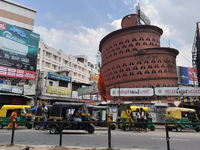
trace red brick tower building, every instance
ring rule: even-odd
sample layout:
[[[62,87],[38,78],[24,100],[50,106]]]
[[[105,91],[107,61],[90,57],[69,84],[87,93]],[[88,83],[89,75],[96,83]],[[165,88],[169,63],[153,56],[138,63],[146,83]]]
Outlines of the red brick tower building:
[[[102,64],[101,69],[105,79],[108,98],[108,100],[114,100],[114,97],[110,96],[110,89],[114,88],[118,88],[119,83],[121,88],[132,88],[153,87],[151,88],[160,87],[177,87],[177,80],[176,61],[176,57],[179,53],[178,50],[172,48],[166,47],[160,47],[160,37],[163,33],[162,29],[156,26],[148,25],[138,25],[138,16],[135,14],[131,14],[123,17],[121,24],[122,28],[111,33],[105,36],[100,42],[99,49],[101,53],[102,59]],[[166,99],[166,97],[161,97],[154,96],[150,97],[124,97],[120,99],[127,100],[145,100],[162,99]]]

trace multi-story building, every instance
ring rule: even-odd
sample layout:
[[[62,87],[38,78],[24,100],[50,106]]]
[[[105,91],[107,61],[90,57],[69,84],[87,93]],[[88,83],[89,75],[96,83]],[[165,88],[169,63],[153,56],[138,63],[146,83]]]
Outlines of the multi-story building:
[[[76,56],[69,55],[69,56],[64,53],[63,50],[57,50],[45,44],[43,40],[40,40],[39,45],[38,55],[37,68],[41,73],[41,80],[39,80],[40,84],[38,89],[41,101],[42,100],[47,100],[51,99],[52,101],[61,100],[67,100],[67,98],[71,98],[71,94],[69,92],[65,93],[61,93],[57,91],[51,92],[48,88],[49,86],[53,87],[57,87],[59,91],[60,89],[58,88],[68,88],[65,90],[72,91],[78,91],[76,90],[84,85],[89,86],[91,82],[90,77],[91,79],[91,74],[95,74],[98,75],[98,66],[89,62],[88,61],[88,57],[84,55],[80,55]],[[49,73],[53,73],[56,74],[57,78],[54,78],[50,77]],[[64,80],[59,78],[65,78]],[[50,103],[50,101],[47,102]]]
[[[36,65],[38,47],[39,35],[32,32],[34,27],[34,20],[37,10],[33,8],[20,4],[11,0],[0,0],[0,25],[1,31],[0,40],[0,63],[1,61],[0,68],[0,106],[6,104],[25,104],[30,100],[34,98],[22,95],[30,95],[35,96],[35,89]],[[30,57],[26,55],[31,48],[32,53]],[[34,41],[34,48],[26,45],[29,45],[29,41],[31,41],[33,46]],[[5,38],[4,34],[9,34]],[[22,33],[20,36],[19,32]],[[26,78],[29,76],[30,78]]]
[[[15,2],[11,0],[0,0],[0,21],[2,21],[6,23],[20,27],[28,30],[33,31],[34,27],[34,23],[35,15],[37,11],[36,9],[32,8],[22,4]]]

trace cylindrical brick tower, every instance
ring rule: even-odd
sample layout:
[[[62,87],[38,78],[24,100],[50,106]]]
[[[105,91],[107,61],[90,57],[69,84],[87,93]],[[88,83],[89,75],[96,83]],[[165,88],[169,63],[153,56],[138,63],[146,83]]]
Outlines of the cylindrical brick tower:
[[[138,25],[138,18],[136,14],[131,14],[124,17],[121,24],[122,28],[111,33],[107,35],[100,41],[99,50],[101,52],[102,60],[102,64],[101,69],[105,79],[108,98],[108,100],[114,100],[114,97],[110,96],[110,89],[114,88],[118,88],[118,84],[122,88],[153,87],[151,88],[160,87],[173,87],[177,86],[177,82],[176,61],[176,57],[179,53],[178,50],[172,48],[166,47],[160,47],[160,37],[163,33],[162,29],[156,26],[148,25]],[[146,98],[138,97],[123,97],[124,100],[141,100],[158,99],[154,96]],[[159,99],[163,99],[160,96]]]

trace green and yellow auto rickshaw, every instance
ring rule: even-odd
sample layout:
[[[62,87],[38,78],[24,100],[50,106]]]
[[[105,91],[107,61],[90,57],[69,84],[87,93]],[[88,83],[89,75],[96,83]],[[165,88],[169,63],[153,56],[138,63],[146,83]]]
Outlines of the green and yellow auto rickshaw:
[[[103,126],[101,127],[105,126],[103,127],[107,126],[107,125],[106,121],[111,122],[113,122],[113,119],[112,114],[109,113],[109,107],[105,106],[99,106],[87,105],[87,107],[89,111],[92,121],[95,121],[94,125],[97,126]],[[114,130],[116,129],[116,124],[114,123],[110,123],[111,129]],[[106,115],[107,114],[109,115]]]
[[[119,107],[120,111],[121,109],[121,118],[117,118],[121,123],[119,124],[119,128],[121,128],[125,131],[130,130],[131,127],[134,127],[134,121],[135,123],[137,119],[136,118],[137,109],[139,109],[139,111],[141,107],[145,112],[147,115],[147,120],[149,124],[147,124],[147,128],[151,130],[152,131],[156,130],[155,129],[155,125],[152,122],[152,117],[149,113],[148,111],[148,107],[135,106],[131,106],[126,105],[124,106]],[[127,107],[130,107],[132,112],[132,117],[131,115],[132,120],[132,124],[131,121],[130,124],[126,123],[122,123],[124,122],[128,122],[130,121],[127,121]]]
[[[31,106],[27,105],[4,105],[1,107],[0,114],[0,121],[10,121],[9,118],[14,110],[16,109],[20,112],[20,116],[18,117],[20,117],[19,121],[29,121],[27,122],[20,122],[19,126],[24,126],[28,128],[29,129],[31,129],[33,124],[33,122],[31,122],[33,118],[31,110]],[[1,130],[4,126],[8,126],[9,122],[0,122],[0,128]]]
[[[199,133],[200,129],[199,125],[192,124],[194,125],[188,124],[180,124],[183,123],[199,123],[198,118],[196,114],[194,109],[185,108],[175,107],[170,107],[166,109],[166,123],[181,123],[179,124],[167,124],[168,128],[169,131],[173,131],[171,130],[176,129],[177,132],[181,132],[183,128],[184,129],[187,129],[185,128],[192,129],[196,130],[197,133],[198,131]]]
[[[87,132],[91,134],[94,133],[95,129],[93,124],[92,124],[90,115],[87,108],[85,104],[81,103],[74,103],[60,102],[56,102],[52,105],[49,119],[49,123],[47,120],[47,128],[50,132],[52,134],[59,133],[60,131],[60,123],[57,121],[63,121],[63,126],[62,130],[84,130],[89,131]],[[76,112],[77,109],[79,114],[78,123],[76,120],[78,119],[74,117],[74,113]]]

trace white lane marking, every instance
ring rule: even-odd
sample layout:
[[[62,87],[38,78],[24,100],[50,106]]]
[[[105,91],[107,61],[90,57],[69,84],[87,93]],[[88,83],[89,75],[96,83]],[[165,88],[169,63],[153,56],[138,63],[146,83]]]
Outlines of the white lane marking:
[[[169,140],[178,141],[191,141],[188,139],[171,139]],[[152,138],[150,139],[162,140],[166,140],[166,138]]]

